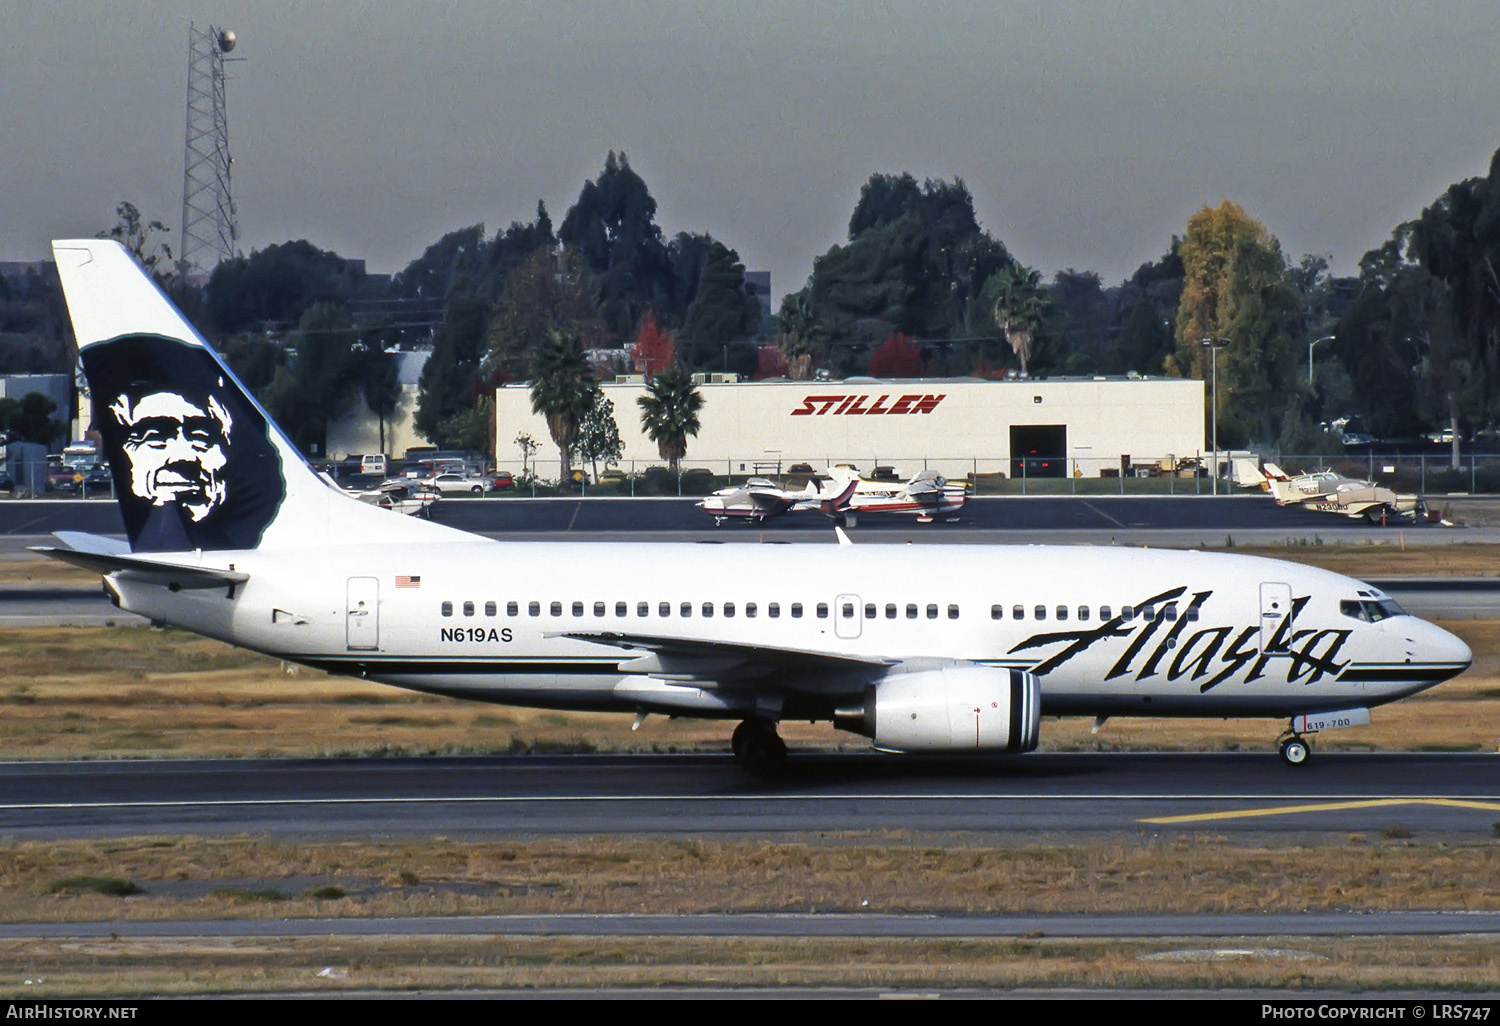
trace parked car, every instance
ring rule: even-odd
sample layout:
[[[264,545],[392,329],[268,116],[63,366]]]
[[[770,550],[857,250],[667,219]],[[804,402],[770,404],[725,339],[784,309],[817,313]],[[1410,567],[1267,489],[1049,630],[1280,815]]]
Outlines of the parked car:
[[[491,485],[492,489],[497,490],[509,489],[515,486],[515,481],[513,475],[509,472],[498,472],[493,477]]]
[[[482,496],[486,490],[486,483],[485,479],[452,472],[439,474],[425,482],[436,489],[444,496],[469,494]]]
[[[84,476],[73,468],[63,464],[50,464],[48,470],[46,486],[48,490],[68,492],[78,491]]]
[[[623,482],[627,480],[625,473],[617,468],[609,468],[600,472],[599,477],[600,483],[609,482]]]
[[[112,474],[107,464],[100,463],[93,466],[84,472],[82,483],[87,491],[108,490],[112,485],[113,481]]]
[[[814,469],[810,464],[803,462],[792,464],[788,471],[789,474],[811,474],[815,473]]]

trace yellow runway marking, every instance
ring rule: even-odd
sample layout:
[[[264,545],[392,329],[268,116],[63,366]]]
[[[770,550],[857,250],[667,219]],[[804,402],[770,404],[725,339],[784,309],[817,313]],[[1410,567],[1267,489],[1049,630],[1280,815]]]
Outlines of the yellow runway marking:
[[[1433,805],[1494,811],[1500,811],[1500,803],[1451,799],[1414,798],[1410,799],[1379,799],[1268,807],[1270,808],[1145,818],[1138,822],[1156,824],[1169,824],[1297,814],[1406,805]]]

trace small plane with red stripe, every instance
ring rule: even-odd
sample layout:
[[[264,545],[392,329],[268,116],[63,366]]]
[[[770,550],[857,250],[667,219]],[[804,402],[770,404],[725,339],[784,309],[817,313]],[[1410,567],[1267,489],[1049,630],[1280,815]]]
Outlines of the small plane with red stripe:
[[[920,523],[930,523],[941,517],[949,521],[956,520],[968,497],[968,487],[966,483],[950,482],[935,471],[923,470],[905,482],[872,480],[862,477],[855,469],[836,465],[825,472],[827,482],[823,487],[823,493],[848,494],[841,511],[848,517],[864,514],[900,513],[914,515]]]

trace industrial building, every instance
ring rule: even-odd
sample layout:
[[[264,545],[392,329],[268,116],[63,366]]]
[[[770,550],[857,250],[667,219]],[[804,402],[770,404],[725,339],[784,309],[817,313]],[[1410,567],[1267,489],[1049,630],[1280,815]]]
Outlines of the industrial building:
[[[684,467],[704,467],[717,474],[774,473],[803,462],[815,468],[847,462],[867,472],[885,466],[904,476],[926,468],[959,478],[968,473],[1095,477],[1160,471],[1164,463],[1205,456],[1205,385],[1201,380],[1133,377],[1055,378],[1043,380],[925,379],[738,382],[733,375],[706,375],[698,387],[703,398],[699,433],[688,441]],[[556,453],[542,416],[532,413],[529,387],[523,382],[496,391],[496,456],[502,468],[520,464],[516,436],[525,433],[541,444],[542,466]],[[624,448],[621,466],[639,468],[664,462],[642,429],[637,401],[647,389],[639,377],[600,385],[611,402]]]

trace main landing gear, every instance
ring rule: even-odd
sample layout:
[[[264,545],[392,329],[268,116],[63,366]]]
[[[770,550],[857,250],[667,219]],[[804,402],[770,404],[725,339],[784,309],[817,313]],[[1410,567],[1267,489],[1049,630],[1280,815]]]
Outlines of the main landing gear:
[[[732,733],[731,744],[736,759],[742,768],[757,776],[769,776],[777,774],[784,769],[787,756],[787,747],[777,733],[775,721],[761,718],[752,718],[741,722]]]
[[[1278,740],[1278,750],[1283,761],[1290,766],[1300,766],[1306,763],[1311,753],[1311,744],[1309,740],[1301,735],[1289,730]]]

